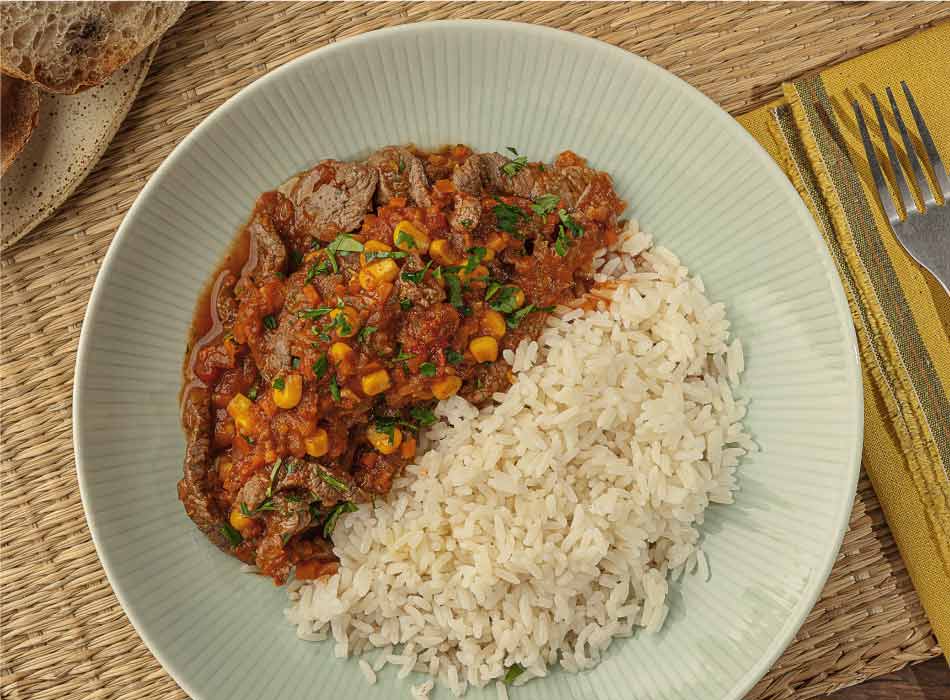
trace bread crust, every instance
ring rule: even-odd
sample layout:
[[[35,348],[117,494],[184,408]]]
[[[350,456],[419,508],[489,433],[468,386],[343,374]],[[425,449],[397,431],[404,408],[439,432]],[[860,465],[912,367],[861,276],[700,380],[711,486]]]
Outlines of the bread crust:
[[[34,85],[10,76],[2,75],[0,81],[0,130],[0,174],[5,173],[26,145],[38,123],[39,115],[39,92]]]

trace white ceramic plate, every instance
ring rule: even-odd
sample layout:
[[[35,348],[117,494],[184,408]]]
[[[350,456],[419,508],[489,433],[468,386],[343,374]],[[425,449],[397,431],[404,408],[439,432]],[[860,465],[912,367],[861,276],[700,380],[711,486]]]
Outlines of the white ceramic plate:
[[[123,223],[104,261],[83,327],[77,364],[74,410],[77,463],[86,514],[105,570],[132,623],[165,667],[194,699],[403,698],[418,677],[396,682],[392,670],[367,687],[354,660],[334,660],[330,645],[300,643],[282,619],[286,593],[260,577],[238,575],[238,563],[212,547],[186,517],[175,495],[185,446],[178,423],[179,368],[195,300],[259,194],[322,158],[353,159],[386,144],[465,142],[483,151],[514,145],[532,158],[547,159],[569,147],[612,175],[633,216],[705,280],[710,297],[725,303],[746,350],[745,392],[753,400],[748,425],[763,451],[743,462],[736,504],[710,508],[704,530],[712,574],[706,584],[694,576],[673,588],[672,611],[661,634],[616,641],[598,669],[577,675],[560,672],[512,691],[517,700],[738,699],[762,676],[797,631],[827,578],[846,526],[857,479],[862,433],[861,379],[850,316],[830,257],[806,209],[783,174],[748,134],[704,96],[662,69],[626,52],[576,35],[528,25],[492,22],[439,22],[375,32],[329,46],[278,69],[229,100],[187,138],[152,177]],[[490,690],[469,692],[471,698],[495,697]]]

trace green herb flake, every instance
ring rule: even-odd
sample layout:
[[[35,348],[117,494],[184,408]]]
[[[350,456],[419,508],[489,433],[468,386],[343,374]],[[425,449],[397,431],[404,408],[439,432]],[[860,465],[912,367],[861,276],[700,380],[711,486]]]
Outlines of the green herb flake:
[[[329,384],[329,389],[332,397],[335,402],[339,403],[341,400],[341,396],[339,387],[335,376],[331,376]]]
[[[461,282],[459,278],[456,274],[452,273],[444,275],[446,284],[448,291],[449,303],[456,308],[460,308],[464,305],[461,288]]]
[[[315,320],[327,315],[334,309],[324,306],[322,307],[305,309],[301,311],[297,312],[298,317],[309,320]]]
[[[336,505],[330,513],[325,522],[323,528],[323,537],[329,539],[336,525],[337,521],[342,514],[358,511],[358,506],[348,500],[344,502]]]
[[[433,363],[429,362],[425,362],[420,365],[419,370],[421,375],[427,377],[432,377],[436,375],[437,369]]]
[[[506,323],[511,328],[517,328],[524,317],[533,312],[549,312],[553,311],[555,307],[551,306],[542,307],[538,307],[533,304],[530,304],[506,317]]]
[[[317,379],[321,379],[325,375],[328,368],[328,362],[327,355],[324,353],[316,360],[312,367],[314,373]]]
[[[424,406],[416,406],[411,409],[410,414],[413,419],[417,421],[420,426],[426,427],[436,422],[436,418],[431,408]]]
[[[396,419],[385,417],[376,417],[374,424],[374,428],[376,432],[386,435],[390,444],[393,444],[395,439],[395,427],[397,422]]]
[[[469,255],[463,268],[465,273],[471,273],[484,259],[487,253],[487,249],[484,247],[473,247],[468,250]]]
[[[414,272],[403,271],[401,274],[401,279],[409,283],[419,284],[423,281],[425,274],[429,269],[433,262],[430,259],[422,269]]]
[[[558,232],[554,247],[557,254],[562,257],[566,256],[569,249],[573,244],[571,240],[568,236],[563,225],[558,226]]]
[[[567,213],[565,209],[559,209],[558,215],[562,223],[571,233],[576,238],[582,237],[584,234],[583,228]]]
[[[497,205],[493,207],[493,212],[496,218],[496,223],[499,229],[506,232],[514,235],[518,235],[517,226],[521,220],[527,219],[527,214],[519,207],[505,203],[496,197]]]
[[[378,328],[375,326],[367,325],[362,328],[359,332],[357,336],[358,342],[362,343],[366,343],[369,339],[373,333],[375,333]]]
[[[271,470],[268,488],[265,495],[269,498],[272,494],[272,490],[274,486],[276,477],[282,465],[282,458],[278,458],[275,462]]]
[[[399,259],[407,257],[408,253],[401,251],[372,251],[364,253],[364,255],[367,263],[377,259]]]
[[[285,388],[285,381],[283,377],[279,377],[274,379],[272,385],[273,388],[279,391],[283,391]]]
[[[411,353],[405,353],[401,349],[396,356],[391,359],[394,362],[406,361],[405,360],[411,359],[416,356]]]
[[[395,242],[397,246],[404,246],[410,249],[415,249],[418,247],[414,238],[403,230],[399,230],[396,235]]]
[[[298,369],[300,366],[301,361],[299,357],[293,356],[292,355],[291,361],[291,365],[293,369]]]
[[[500,286],[493,290],[491,296],[486,295],[486,300],[490,299],[489,303],[489,307],[501,313],[506,314],[514,312],[517,308],[517,299],[518,287],[508,285]]]
[[[525,672],[525,668],[521,664],[515,663],[507,670],[503,678],[504,685],[510,685],[521,675]]]
[[[263,324],[267,329],[272,330],[276,329],[278,325],[276,318],[272,315],[267,315],[263,317]]]
[[[240,511],[243,516],[248,517],[252,517],[251,511],[248,508],[246,502],[241,502],[240,507]]]
[[[329,261],[326,259],[318,263],[314,263],[309,266],[305,280],[305,284],[309,284],[318,275],[324,276],[330,274],[331,271]]]
[[[452,365],[456,365],[462,362],[464,355],[456,350],[450,348],[445,350],[445,357],[447,362]]]
[[[247,393],[248,398],[252,401],[256,400],[258,393],[258,387],[255,385],[250,388]]]
[[[293,250],[290,255],[291,259],[291,265],[295,268],[299,267],[303,261],[303,254],[297,250]]]
[[[402,311],[408,311],[413,305],[412,300],[408,298],[404,298],[399,300],[399,306]]]
[[[322,469],[318,468],[317,473],[321,479],[335,490],[341,493],[345,493],[348,489],[348,487],[345,483],[341,481]]]
[[[460,225],[465,228],[471,228],[474,222],[470,219],[465,218],[467,219],[463,219],[459,220]]]
[[[537,198],[531,206],[531,209],[539,216],[545,216],[550,213],[553,212],[560,200],[559,196],[552,194],[546,194]]]
[[[527,157],[523,155],[517,156],[501,167],[501,171],[510,178],[515,176],[520,171],[527,166]]]
[[[328,252],[345,254],[350,253],[359,253],[364,251],[364,247],[362,243],[348,234],[339,234],[327,247]]]
[[[404,171],[406,167],[405,163],[402,157],[400,156],[398,160],[397,167],[397,173],[401,175]]]
[[[243,536],[229,523],[222,523],[219,529],[232,547],[236,547],[243,542]]]

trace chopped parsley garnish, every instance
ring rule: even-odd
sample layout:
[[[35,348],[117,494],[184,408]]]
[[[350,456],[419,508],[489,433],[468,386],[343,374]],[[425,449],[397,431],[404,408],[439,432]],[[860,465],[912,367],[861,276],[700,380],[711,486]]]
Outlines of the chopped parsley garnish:
[[[400,156],[397,163],[397,173],[401,175],[404,171],[406,166],[404,161],[402,157]]]
[[[309,320],[315,320],[329,314],[333,309],[330,307],[320,307],[316,308],[311,308],[302,310],[297,313],[298,317]]]
[[[301,361],[299,357],[293,356],[291,358],[291,365],[293,369],[298,369],[300,366]]]
[[[241,435],[241,436],[248,444],[252,446],[255,445],[255,440],[253,437],[245,435]]]
[[[425,362],[420,365],[419,369],[421,376],[432,377],[436,375],[437,369],[433,363],[429,362]]]
[[[344,313],[339,313],[333,318],[333,322],[327,330],[338,329],[339,336],[348,337],[352,332],[352,327],[346,314]]]
[[[276,329],[278,325],[276,318],[272,315],[267,315],[263,317],[263,324],[267,329],[272,330]]]
[[[331,376],[329,384],[329,389],[332,397],[335,402],[341,402],[341,397],[340,390],[335,376]]]
[[[339,234],[328,246],[326,250],[328,260],[334,272],[338,272],[339,269],[335,254],[358,253],[363,252],[364,248],[362,243],[347,234]]]
[[[279,377],[274,379],[272,385],[273,388],[279,391],[283,391],[285,388],[285,381],[283,377]]]
[[[521,664],[515,663],[507,670],[503,678],[504,685],[510,685],[521,675],[525,672],[525,668]]]
[[[411,353],[406,353],[400,350],[396,356],[392,358],[393,363],[394,362],[404,361],[415,357],[415,355]]]
[[[463,305],[463,301],[461,287],[461,282],[457,274],[449,273],[444,275],[445,282],[448,289],[449,304],[457,308],[461,308]]]
[[[403,230],[399,230],[396,235],[395,242],[398,246],[404,246],[410,249],[414,249],[418,247],[414,238]]]
[[[406,298],[402,298],[399,302],[400,309],[404,311],[408,311],[413,305],[412,299]]]
[[[496,218],[496,222],[499,229],[506,232],[518,236],[517,228],[519,221],[527,219],[527,214],[520,208],[516,206],[504,203],[500,199],[496,198],[497,205],[493,207],[493,212]]]
[[[465,273],[471,273],[484,259],[487,253],[487,249],[484,247],[473,247],[468,250],[469,255],[463,268]]]
[[[506,321],[507,325],[511,328],[517,328],[518,326],[525,316],[533,312],[549,312],[554,310],[554,306],[538,307],[533,304],[530,304],[522,308],[507,316]]]
[[[312,366],[313,371],[317,379],[321,378],[325,375],[328,368],[328,362],[327,355],[324,353],[316,360]]]
[[[220,525],[220,530],[231,546],[235,547],[239,545],[243,542],[243,536],[232,526],[227,522]]]
[[[348,488],[346,484],[322,469],[317,468],[317,474],[321,479],[335,490],[341,493],[347,492]]]
[[[492,309],[501,313],[506,314],[514,312],[517,308],[517,299],[518,287],[507,285],[500,285],[492,289],[490,287],[490,294],[486,294],[486,299]]]
[[[408,253],[401,251],[372,251],[364,253],[367,263],[376,259],[384,259],[388,258],[397,259],[408,257]]]
[[[471,228],[474,222],[470,219],[465,218],[467,219],[463,219],[459,220],[460,225],[465,228]]]
[[[452,365],[456,365],[462,362],[463,358],[463,354],[453,349],[449,348],[445,350],[445,357],[447,362]]]
[[[576,238],[583,236],[584,232],[583,228],[563,209],[559,209],[558,215],[562,223],[571,233]]]
[[[342,514],[357,511],[359,507],[349,501],[345,501],[336,505],[330,513],[323,527],[323,532],[324,538],[329,538],[335,528],[338,519]]]
[[[538,216],[544,216],[554,211],[555,208],[560,200],[559,196],[551,194],[546,194],[537,198],[531,206],[531,208]]]
[[[562,257],[566,256],[569,249],[573,244],[571,240],[568,236],[563,225],[558,226],[558,232],[554,247],[557,254]]]
[[[266,494],[268,498],[272,495],[272,491],[275,481],[275,479],[282,465],[282,458],[278,458],[275,462],[272,468],[270,475],[269,485]]]
[[[291,259],[291,263],[294,268],[296,268],[300,266],[303,260],[303,254],[296,250],[292,250],[290,255]]]
[[[420,284],[424,278],[426,272],[432,264],[431,259],[422,269],[414,272],[402,271],[401,276],[402,280],[416,284]]]
[[[258,392],[258,387],[255,385],[250,388],[247,393],[248,398],[253,401],[257,398]]]
[[[330,274],[330,265],[328,259],[324,259],[319,263],[314,263],[309,266],[305,280],[305,284],[308,284],[318,275],[324,276]]]
[[[527,157],[523,155],[519,156],[517,156],[501,167],[501,171],[510,178],[515,176],[519,172],[527,165]],[[513,153],[517,153],[514,150],[509,148]]]
[[[377,328],[376,326],[367,325],[362,328],[359,332],[357,338],[360,343],[366,343],[374,332],[376,332]]]
[[[397,419],[386,417],[376,417],[374,425],[374,428],[376,432],[386,435],[390,444],[393,444],[395,440],[395,428],[397,423]]]
[[[436,418],[431,409],[425,406],[416,406],[411,409],[410,414],[413,419],[417,421],[420,426],[426,427],[436,422]]]

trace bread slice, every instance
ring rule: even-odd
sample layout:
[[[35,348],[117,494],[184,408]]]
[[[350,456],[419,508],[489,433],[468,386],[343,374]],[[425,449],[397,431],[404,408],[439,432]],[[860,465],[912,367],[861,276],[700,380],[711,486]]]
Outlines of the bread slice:
[[[0,139],[0,174],[5,173],[27,143],[38,122],[39,112],[39,91],[33,84],[7,76],[0,76]]]
[[[161,36],[178,18],[186,7],[186,2],[0,2],[0,71],[34,83],[46,90],[63,93],[73,93],[102,83],[116,70]]]

